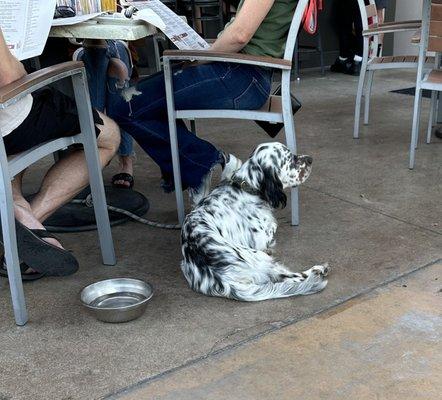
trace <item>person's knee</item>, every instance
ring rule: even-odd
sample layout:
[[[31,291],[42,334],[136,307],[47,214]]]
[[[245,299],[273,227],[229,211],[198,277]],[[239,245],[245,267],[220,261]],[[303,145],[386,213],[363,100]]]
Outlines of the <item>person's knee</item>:
[[[120,143],[120,130],[117,124],[111,119],[105,115],[99,112],[101,118],[103,121],[103,125],[99,125],[100,133],[97,139],[97,144],[100,149],[104,149],[108,150],[114,154],[116,153],[119,147]]]

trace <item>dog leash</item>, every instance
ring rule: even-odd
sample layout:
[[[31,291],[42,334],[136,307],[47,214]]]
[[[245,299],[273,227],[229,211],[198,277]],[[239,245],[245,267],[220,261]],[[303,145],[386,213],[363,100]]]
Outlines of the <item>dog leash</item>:
[[[141,217],[124,209],[118,208],[113,206],[107,205],[107,210],[115,212],[124,215],[136,221],[149,226],[157,228],[175,230],[181,229],[181,225],[177,224],[168,224],[150,220]],[[72,200],[71,203],[76,204],[83,204],[87,207],[93,207],[93,201],[92,196],[90,193],[86,198],[82,200],[76,199]]]

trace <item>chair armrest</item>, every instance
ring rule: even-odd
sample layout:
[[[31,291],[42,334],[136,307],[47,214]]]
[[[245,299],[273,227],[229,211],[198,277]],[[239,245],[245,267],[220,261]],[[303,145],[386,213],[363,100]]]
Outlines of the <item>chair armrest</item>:
[[[421,20],[412,20],[408,21],[391,22],[375,25],[369,29],[363,31],[363,36],[371,36],[380,34],[401,32],[410,31],[415,31],[421,27]]]
[[[163,59],[166,60],[195,61],[205,61],[228,62],[253,65],[263,67],[275,68],[285,70],[290,70],[292,65],[291,61],[283,59],[269,57],[248,55],[249,54],[235,53],[214,52],[205,50],[201,51],[187,50],[166,50],[163,54]]]
[[[421,39],[421,29],[417,29],[413,34],[411,38],[411,43],[414,44],[419,44]]]
[[[78,73],[80,69],[84,67],[84,63],[77,61],[70,61],[52,66],[39,70],[27,75],[22,78],[10,83],[5,86],[0,88],[0,104],[5,103],[14,98],[22,94],[24,95],[33,92],[39,88],[70,75]]]

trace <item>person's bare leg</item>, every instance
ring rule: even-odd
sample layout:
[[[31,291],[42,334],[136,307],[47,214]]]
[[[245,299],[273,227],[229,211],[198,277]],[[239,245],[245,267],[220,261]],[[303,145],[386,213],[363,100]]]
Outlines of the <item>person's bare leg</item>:
[[[88,184],[88,172],[84,152],[79,150],[62,159],[52,166],[44,178],[39,192],[30,203],[32,213],[38,221],[43,222],[61,206],[70,200]],[[104,125],[98,125],[101,131],[100,135],[97,139],[98,151],[101,164],[104,167],[109,163],[117,151],[120,141],[119,128],[111,119],[100,113]]]
[[[33,216],[31,207],[28,201],[23,197],[22,190],[22,183],[24,171],[15,177],[12,181],[12,190],[13,194],[14,208],[15,218],[20,222],[27,227],[31,229],[44,229],[43,225]],[[45,240],[54,245],[60,247],[62,247],[60,243],[54,239],[50,238],[45,238]],[[29,273],[35,272],[32,268],[28,268],[28,270],[24,272]]]

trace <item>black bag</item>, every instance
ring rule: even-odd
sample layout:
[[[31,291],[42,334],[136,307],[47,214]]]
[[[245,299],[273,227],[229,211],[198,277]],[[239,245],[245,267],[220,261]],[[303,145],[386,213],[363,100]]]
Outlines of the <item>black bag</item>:
[[[285,125],[282,123],[272,123],[265,121],[255,121],[269,136],[273,138],[277,136],[277,135]],[[292,93],[291,95],[291,99],[293,114],[294,116],[298,112],[302,105]],[[277,85],[279,86],[272,92],[272,95],[281,95],[281,85]]]

